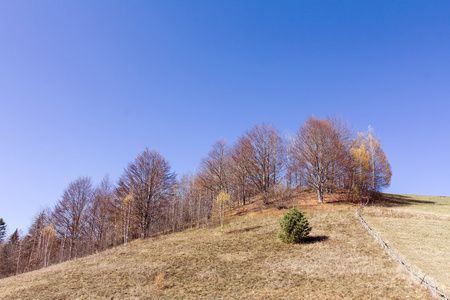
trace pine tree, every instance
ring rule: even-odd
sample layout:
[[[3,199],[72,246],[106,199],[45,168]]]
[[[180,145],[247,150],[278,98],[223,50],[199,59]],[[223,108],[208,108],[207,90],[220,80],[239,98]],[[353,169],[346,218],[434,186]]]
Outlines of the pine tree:
[[[6,226],[7,228],[6,224],[2,218],[0,218],[0,245],[4,239],[6,235]]]
[[[283,232],[278,235],[281,240],[286,243],[300,243],[306,239],[312,229],[309,225],[308,221],[304,214],[300,212],[295,206],[288,211],[289,212],[284,213],[282,220],[280,221],[280,225]]]

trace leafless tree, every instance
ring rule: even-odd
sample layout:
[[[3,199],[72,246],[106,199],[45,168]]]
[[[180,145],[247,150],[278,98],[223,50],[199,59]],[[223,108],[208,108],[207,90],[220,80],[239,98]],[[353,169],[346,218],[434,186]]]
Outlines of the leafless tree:
[[[198,176],[200,184],[205,188],[211,192],[214,198],[221,191],[227,191],[228,187],[230,163],[229,162],[229,151],[225,141],[223,140],[219,140],[213,145],[213,149],[209,152],[207,157],[202,160]]]
[[[162,209],[167,203],[172,195],[176,175],[171,171],[169,163],[155,150],[150,150],[146,149],[144,152],[138,155],[134,162],[130,163],[119,180],[117,192],[121,199],[131,194],[134,196],[133,211],[139,230],[138,234],[143,238],[147,237],[150,233],[151,226],[158,227],[158,222],[161,222],[162,214]]]
[[[294,185],[295,186],[301,185],[301,178],[297,175],[300,173],[301,169],[297,166],[295,158],[294,160],[295,152],[295,144],[296,138],[293,132],[290,131],[285,134],[284,142],[285,154],[285,184],[287,189],[291,189]]]
[[[4,277],[19,274],[19,269],[20,263],[23,262],[22,255],[22,251],[23,239],[20,235],[19,231],[16,229],[12,235],[8,239],[6,243],[2,246],[0,254],[0,277]]]
[[[53,221],[57,232],[60,239],[67,239],[69,243],[69,259],[73,259],[76,243],[82,235],[86,219],[86,209],[93,196],[92,180],[88,177],[82,177],[72,182],[71,182],[64,192],[62,197],[58,202],[54,209],[53,216]]]
[[[233,187],[232,191],[231,191],[235,198],[238,199],[238,203],[245,205],[248,198],[253,194],[253,190],[251,176],[251,161],[254,154],[254,150],[248,137],[246,136],[241,136],[238,140],[233,147],[230,152],[231,162],[230,166],[231,174],[231,183]]]
[[[306,175],[306,179],[309,185],[316,189],[319,203],[323,203],[323,196],[328,183],[335,181],[336,174],[342,174],[349,163],[349,148],[348,144],[349,138],[349,132],[345,123],[341,122],[337,119],[320,119],[313,117],[308,117],[305,123],[300,129],[297,135],[296,149],[296,153],[295,157],[298,163],[304,171]]]
[[[27,263],[24,269],[27,270],[33,270],[42,267],[43,262],[42,243],[42,232],[44,228],[48,223],[48,214],[43,210],[38,213],[33,222],[29,230],[28,234],[25,238],[24,242],[26,245],[27,252],[26,259]]]
[[[113,243],[113,233],[114,229],[113,227],[114,223],[112,212],[113,214],[114,191],[114,187],[109,178],[110,177],[105,177],[95,189],[92,197],[87,205],[86,216],[86,233],[89,240],[89,246],[91,250],[90,252],[103,250],[104,249]]]
[[[250,149],[246,150],[252,154],[250,157],[250,177],[260,193],[269,193],[274,186],[281,180],[281,176],[284,164],[284,151],[283,142],[276,128],[271,124],[262,123],[262,124],[254,126],[250,131],[247,131],[246,136],[248,138]]]

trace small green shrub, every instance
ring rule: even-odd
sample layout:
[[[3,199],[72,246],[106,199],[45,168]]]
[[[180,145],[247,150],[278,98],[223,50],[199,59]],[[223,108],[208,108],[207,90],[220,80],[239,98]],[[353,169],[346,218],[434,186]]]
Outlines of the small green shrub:
[[[300,212],[295,206],[288,211],[289,212],[284,213],[282,220],[280,221],[280,225],[283,232],[278,235],[281,240],[286,243],[300,243],[305,240],[305,238],[310,234],[311,228],[307,219],[302,212]]]

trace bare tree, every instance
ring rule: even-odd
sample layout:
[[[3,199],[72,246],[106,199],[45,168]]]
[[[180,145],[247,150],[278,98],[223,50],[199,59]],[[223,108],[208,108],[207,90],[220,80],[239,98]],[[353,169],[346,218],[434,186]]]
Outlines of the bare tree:
[[[260,193],[269,193],[274,186],[280,181],[284,163],[284,151],[283,142],[276,128],[271,124],[262,123],[262,124],[254,126],[251,130],[246,133],[249,142],[248,146],[252,148],[246,151],[251,151],[250,162],[250,177]]]
[[[29,230],[28,234],[25,238],[24,242],[26,245],[27,254],[26,255],[27,259],[26,262],[25,270],[33,270],[42,266],[43,258],[41,249],[42,239],[42,231],[48,223],[48,214],[43,210],[38,213],[34,220]]]
[[[294,132],[288,131],[285,135],[284,141],[285,153],[285,173],[286,189],[290,189],[294,186],[301,185],[301,180],[299,180],[298,176],[300,169],[298,167],[294,158],[295,154],[295,144],[296,138]]]
[[[22,241],[19,232],[17,228],[12,235],[8,239],[7,243],[2,246],[2,250],[0,253],[0,276],[9,276],[18,274],[19,265],[21,260]]]
[[[229,151],[225,141],[223,140],[219,140],[213,145],[213,149],[209,152],[207,157],[202,160],[200,170],[198,175],[201,185],[212,193],[213,197],[219,194],[220,191],[227,191],[228,187],[229,175],[230,171],[229,170]]]
[[[144,152],[138,155],[134,162],[130,163],[119,180],[117,192],[120,197],[123,198],[132,193],[134,197],[133,211],[139,230],[139,235],[143,238],[148,237],[152,225],[155,227],[162,216],[162,208],[165,206],[172,195],[176,174],[171,172],[169,163],[156,151],[146,149]]]
[[[69,245],[69,259],[74,258],[74,250],[77,241],[82,235],[84,228],[86,217],[86,209],[93,196],[92,180],[88,177],[81,177],[73,182],[71,182],[64,192],[62,197],[55,207],[53,214],[53,220],[55,227],[60,239],[68,239]]]
[[[348,135],[349,131],[346,128],[346,124],[332,119],[320,119],[313,117],[308,117],[305,123],[300,129],[297,135],[296,150],[296,157],[298,164],[302,167],[306,174],[306,179],[309,185],[316,189],[319,203],[323,203],[323,196],[328,183],[333,182],[336,174],[341,173],[348,163],[349,152],[348,151]]]
[[[192,225],[194,221],[193,211],[195,206],[193,200],[191,196],[192,190],[193,175],[184,174],[177,183],[176,188],[176,196],[173,202],[173,209],[174,221],[177,226],[177,230],[183,230],[187,224]]]
[[[234,192],[235,196],[242,205],[245,205],[247,200],[251,196],[253,192],[251,176],[251,161],[254,151],[254,150],[248,137],[244,136],[240,137],[233,147],[230,152],[231,162],[231,182],[233,187],[232,192]]]
[[[348,182],[348,178],[352,171],[352,162],[350,150],[351,140],[353,136],[353,133],[347,121],[343,121],[340,117],[332,116],[327,118],[330,123],[334,133],[335,142],[334,147],[335,160],[331,167],[328,186],[329,192],[333,192],[333,187],[345,187]]]
[[[166,230],[177,231],[190,228],[206,226],[211,218],[214,200],[212,191],[206,188],[202,185],[198,175],[190,174],[184,174],[175,185],[174,195],[166,209],[165,214],[168,216],[166,226]]]
[[[109,245],[113,243],[112,239],[113,221],[114,192],[114,187],[107,175],[95,189],[92,197],[87,205],[86,216],[86,231],[90,244],[91,251],[90,252],[103,250]]]

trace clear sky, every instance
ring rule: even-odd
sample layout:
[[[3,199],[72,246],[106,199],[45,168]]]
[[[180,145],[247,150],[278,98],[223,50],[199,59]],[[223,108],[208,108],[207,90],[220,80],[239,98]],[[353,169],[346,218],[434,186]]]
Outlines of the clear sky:
[[[0,1],[0,215],[8,225],[10,234],[17,227],[25,232],[40,208],[53,207],[70,181],[80,176],[91,176],[96,183],[107,174],[115,182],[128,163],[147,147],[156,149],[169,160],[175,172],[181,174],[193,171],[217,139],[224,139],[231,144],[250,127],[263,121],[275,124],[281,132],[297,131],[309,115],[324,117],[331,114],[340,115],[358,131],[365,131],[370,124],[380,137],[393,171],[393,178],[388,192],[450,196],[450,132],[450,1],[186,1]]]

